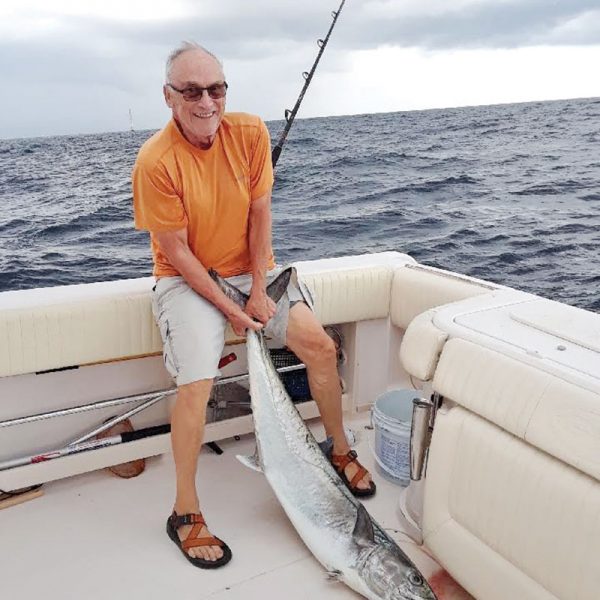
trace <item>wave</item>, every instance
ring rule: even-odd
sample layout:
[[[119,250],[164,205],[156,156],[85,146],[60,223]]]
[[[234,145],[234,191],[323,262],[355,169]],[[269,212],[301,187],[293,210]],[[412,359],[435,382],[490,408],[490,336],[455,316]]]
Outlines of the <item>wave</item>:
[[[278,167],[273,199],[274,241],[278,260],[288,261],[385,250],[408,252],[420,261],[539,293],[548,293],[584,307],[597,307],[598,250],[600,173],[595,132],[587,115],[595,112],[600,100],[584,100],[298,120]],[[20,140],[0,141],[0,181],[3,209],[0,219],[0,290],[143,276],[150,272],[151,262],[147,233],[133,230],[130,171],[139,147],[154,131]],[[275,140],[281,122],[267,123]]]

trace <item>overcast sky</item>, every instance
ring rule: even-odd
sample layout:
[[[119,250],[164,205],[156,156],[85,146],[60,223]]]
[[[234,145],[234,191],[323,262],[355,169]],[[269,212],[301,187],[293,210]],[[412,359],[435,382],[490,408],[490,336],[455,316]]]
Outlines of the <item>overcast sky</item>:
[[[253,112],[268,120],[282,117],[284,108],[292,107],[302,84],[301,71],[309,70],[317,52],[316,39],[325,36],[338,0],[29,0],[2,0],[0,4],[0,138],[127,130],[131,108],[135,129],[160,128],[170,116],[161,95],[166,55],[182,40],[189,39],[203,44],[222,58],[229,83],[228,110]],[[600,96],[600,4],[598,0],[347,0],[330,42],[298,117],[337,115],[536,100]]]

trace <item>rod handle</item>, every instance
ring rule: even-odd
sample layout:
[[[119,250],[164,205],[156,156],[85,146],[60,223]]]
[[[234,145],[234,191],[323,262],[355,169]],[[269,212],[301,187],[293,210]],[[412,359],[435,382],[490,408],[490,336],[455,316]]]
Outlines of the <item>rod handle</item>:
[[[170,424],[166,424],[162,425],[154,426],[134,431],[128,432],[124,432],[120,435],[123,442],[128,442],[156,435],[162,435],[160,434],[170,433],[171,428]]]
[[[431,436],[431,431],[429,426],[433,405],[431,401],[419,398],[413,399],[413,409],[410,439],[410,478],[414,481],[419,481],[423,475],[427,452],[429,447]]]

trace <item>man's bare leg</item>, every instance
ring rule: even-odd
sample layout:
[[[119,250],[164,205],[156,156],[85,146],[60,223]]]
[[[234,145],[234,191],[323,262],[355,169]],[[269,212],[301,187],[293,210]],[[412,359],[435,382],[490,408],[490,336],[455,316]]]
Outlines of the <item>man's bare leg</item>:
[[[327,334],[310,309],[303,303],[297,303],[290,309],[286,344],[300,359],[306,366],[312,397],[317,402],[326,434],[333,438],[333,453],[338,455],[345,454],[350,450],[343,427],[342,412],[342,394],[337,367],[337,358],[335,346],[332,340]],[[345,469],[346,476],[350,482],[359,468],[351,462]],[[368,489],[371,478],[368,473],[357,484],[358,489]]]
[[[213,383],[212,379],[198,381],[190,384],[179,386],[175,405],[171,417],[171,441],[176,470],[176,497],[174,509],[178,515],[199,512],[199,502],[196,485],[197,460],[203,441],[204,428],[206,417],[206,409]],[[191,548],[188,552],[190,556],[207,560],[217,560],[223,556],[223,550],[217,546]],[[180,539],[185,539],[193,526],[183,526],[178,529]],[[200,533],[201,537],[210,536],[208,529],[204,526]]]

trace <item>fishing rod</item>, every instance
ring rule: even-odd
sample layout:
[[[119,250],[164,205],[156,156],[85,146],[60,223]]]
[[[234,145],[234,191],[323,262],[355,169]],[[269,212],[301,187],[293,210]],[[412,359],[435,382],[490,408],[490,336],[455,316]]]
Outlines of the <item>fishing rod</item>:
[[[319,47],[319,51],[310,72],[303,72],[302,75],[305,80],[304,84],[294,107],[292,110],[286,109],[284,115],[286,124],[280,136],[277,144],[272,151],[272,163],[274,168],[280,155],[287,137],[305,94],[309,86],[318,64],[346,0],[342,0],[338,10],[331,13],[333,18],[332,22],[325,38],[316,40]]]
[[[128,431],[101,439],[96,439],[74,444],[52,451],[36,455],[28,456],[10,460],[0,463],[0,471],[16,467],[43,462],[57,458],[96,449],[129,442],[148,437],[169,433],[171,429],[170,424],[164,424],[130,432]]]

